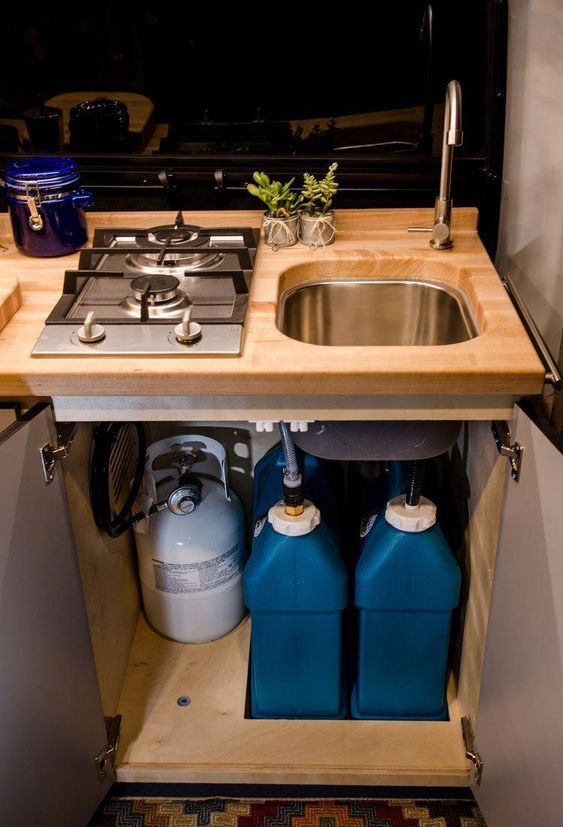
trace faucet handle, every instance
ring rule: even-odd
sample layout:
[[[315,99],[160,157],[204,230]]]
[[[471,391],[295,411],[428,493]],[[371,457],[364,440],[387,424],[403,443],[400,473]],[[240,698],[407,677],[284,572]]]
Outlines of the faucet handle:
[[[451,239],[451,231],[449,223],[443,218],[438,218],[435,223],[433,229],[433,237],[430,243],[435,249],[446,249],[452,246],[453,243]]]
[[[450,234],[450,225],[442,218],[438,218],[432,227],[408,227],[406,232],[421,233],[431,233],[432,237],[430,241],[430,246],[435,249],[449,249],[453,244]]]

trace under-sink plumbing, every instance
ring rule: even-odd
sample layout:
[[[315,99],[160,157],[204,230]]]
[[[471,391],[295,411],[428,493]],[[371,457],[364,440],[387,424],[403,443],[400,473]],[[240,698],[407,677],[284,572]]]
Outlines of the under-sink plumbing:
[[[443,142],[439,194],[435,202],[435,211],[433,228],[419,227],[409,227],[408,232],[432,232],[430,246],[435,249],[447,249],[453,246],[451,235],[451,215],[452,211],[451,184],[453,157],[453,147],[462,145],[463,140],[462,121],[462,98],[461,87],[458,81],[453,80],[448,83],[446,91]]]

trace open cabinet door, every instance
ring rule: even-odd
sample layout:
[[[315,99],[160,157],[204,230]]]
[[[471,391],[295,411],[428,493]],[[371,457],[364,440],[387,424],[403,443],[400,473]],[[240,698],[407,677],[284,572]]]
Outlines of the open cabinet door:
[[[41,460],[41,448],[47,444],[56,445],[56,434],[50,406],[40,404],[0,434],[0,679],[0,823],[22,827],[85,827],[112,782],[111,766],[100,772],[95,757],[106,747],[107,739],[80,577],[69,519],[62,469],[55,468],[53,481],[47,484]]]
[[[475,748],[483,763],[481,783],[471,785],[488,827],[560,827],[563,817],[563,455],[558,437],[548,438],[533,422],[521,407],[517,405],[512,436],[524,449],[519,483],[508,477],[490,614],[481,690],[475,729]]]

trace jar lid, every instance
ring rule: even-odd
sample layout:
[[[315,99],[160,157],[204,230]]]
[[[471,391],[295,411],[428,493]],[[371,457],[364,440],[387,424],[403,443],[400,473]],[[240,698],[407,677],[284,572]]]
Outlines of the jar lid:
[[[25,189],[25,185],[58,186],[72,183],[78,180],[79,175],[76,162],[69,157],[43,157],[39,158],[32,158],[20,159],[6,166],[6,185],[20,189]]]
[[[89,121],[109,119],[124,123],[128,127],[129,120],[128,107],[123,101],[101,96],[90,100],[83,101],[75,105],[70,109],[69,116],[69,126],[71,130],[76,121],[80,119],[86,119]]]

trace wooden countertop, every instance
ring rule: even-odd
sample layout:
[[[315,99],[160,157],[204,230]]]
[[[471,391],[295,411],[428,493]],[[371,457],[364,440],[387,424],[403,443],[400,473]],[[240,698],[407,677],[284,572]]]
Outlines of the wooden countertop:
[[[31,357],[31,351],[41,331],[45,319],[60,296],[65,269],[77,267],[78,255],[51,259],[29,258],[18,253],[13,245],[7,215],[0,216],[0,274],[16,275],[20,281],[23,301],[21,308],[0,334],[0,396],[135,396],[274,395],[411,396],[416,395],[513,397],[542,392],[544,370],[476,233],[476,209],[454,210],[455,247],[442,253],[429,249],[427,235],[406,234],[406,226],[431,224],[433,210],[348,210],[337,212],[338,242],[323,250],[312,251],[300,245],[275,253],[260,242],[246,320],[242,355],[238,358],[184,357]],[[281,273],[300,265],[282,277],[287,284],[313,277],[319,268],[328,275],[426,276],[460,286],[467,294],[481,334],[469,342],[437,347],[324,347],[302,343],[284,336],[274,324]],[[133,213],[89,213],[89,226],[150,226],[170,222],[174,213],[137,212]],[[260,226],[260,211],[190,212],[189,222],[206,226],[245,225]]]

